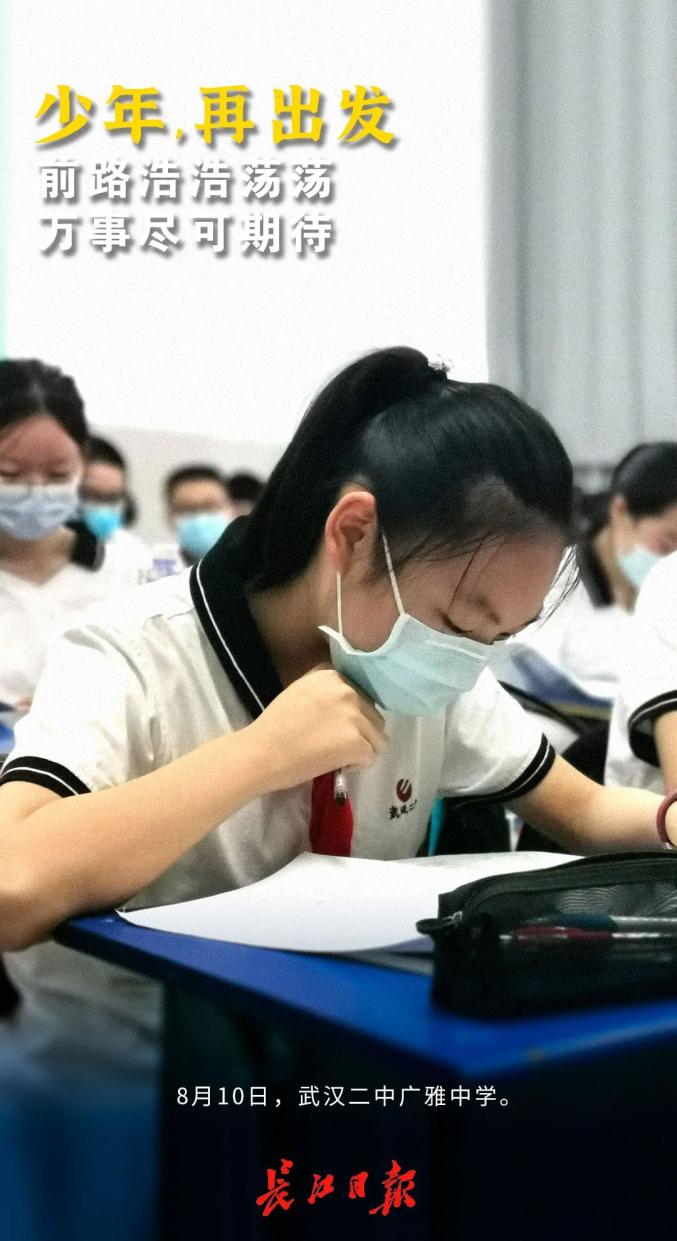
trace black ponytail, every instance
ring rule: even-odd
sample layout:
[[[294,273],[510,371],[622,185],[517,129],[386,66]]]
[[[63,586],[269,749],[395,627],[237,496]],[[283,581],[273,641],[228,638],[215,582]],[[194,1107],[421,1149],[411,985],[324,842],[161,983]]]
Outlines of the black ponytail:
[[[368,353],[338,373],[313,400],[247,522],[245,538],[250,590],[261,590],[291,582],[306,568],[319,544],[327,518],[344,482],[361,482],[373,491],[382,528],[387,532],[396,566],[413,556],[450,555],[490,538],[554,529],[568,538],[571,523],[572,475],[570,462],[554,431],[541,416],[506,390],[489,384],[464,384],[451,381],[414,348],[398,347]]]

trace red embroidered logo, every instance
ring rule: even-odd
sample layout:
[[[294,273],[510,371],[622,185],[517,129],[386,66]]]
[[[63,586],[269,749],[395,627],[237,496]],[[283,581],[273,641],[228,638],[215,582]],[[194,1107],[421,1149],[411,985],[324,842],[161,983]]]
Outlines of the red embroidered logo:
[[[396,791],[399,801],[406,802],[411,798],[412,792],[412,784],[410,780],[402,779],[396,783]]]

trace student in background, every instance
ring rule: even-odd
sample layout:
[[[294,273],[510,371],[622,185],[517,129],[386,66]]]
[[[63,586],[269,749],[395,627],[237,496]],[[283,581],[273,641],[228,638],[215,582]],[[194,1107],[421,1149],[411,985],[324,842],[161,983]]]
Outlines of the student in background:
[[[235,515],[225,478],[214,466],[197,464],[181,467],[170,474],[165,483],[166,510],[168,522],[174,532],[184,565],[192,565],[210,550]]]
[[[232,474],[227,480],[227,489],[233,516],[248,515],[254,507],[264,488],[264,482],[255,475],[244,472]]]
[[[578,562],[582,578],[592,602],[598,606],[618,605],[626,612],[633,611],[638,591],[653,565],[661,558],[677,550],[677,441],[662,441],[637,445],[622,460],[613,473],[606,502],[602,504],[600,515],[592,520],[587,535],[578,547]]]
[[[87,441],[87,428],[82,399],[72,379],[54,367],[35,360],[7,360],[0,362],[0,700],[20,713],[30,705],[51,638],[75,621],[87,605],[137,583],[137,573],[124,556],[101,541],[76,516]]]
[[[132,534],[128,528],[136,518],[136,504],[129,491],[127,463],[117,447],[109,441],[99,436],[90,436],[87,445],[85,465],[79,493],[80,499],[79,511],[82,521],[97,538],[118,548],[137,564],[139,574],[143,574],[149,566],[149,551],[142,541]]]
[[[565,572],[544,606],[545,619],[528,628],[515,643],[509,643],[500,676],[502,681],[532,694],[536,700],[545,698],[541,684],[547,680],[547,669],[554,669],[587,707],[586,698],[610,704],[613,699],[637,591],[652,565],[677,548],[677,441],[641,444],[628,453],[614,470],[608,493],[599,500],[596,514],[575,547],[580,581],[571,589],[571,577]],[[544,727],[559,750],[571,742],[581,729],[558,729],[543,718]]]
[[[652,568],[640,590],[634,615],[630,624],[611,722],[605,780],[610,785],[622,784],[662,793],[677,788],[677,553],[663,559]]]

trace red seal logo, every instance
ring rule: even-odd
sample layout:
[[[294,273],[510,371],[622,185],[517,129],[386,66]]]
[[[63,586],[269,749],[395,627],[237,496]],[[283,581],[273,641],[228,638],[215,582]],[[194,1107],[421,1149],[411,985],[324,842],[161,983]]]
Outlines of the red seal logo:
[[[397,795],[401,802],[406,802],[411,798],[413,790],[411,780],[403,779],[397,782],[396,789]]]

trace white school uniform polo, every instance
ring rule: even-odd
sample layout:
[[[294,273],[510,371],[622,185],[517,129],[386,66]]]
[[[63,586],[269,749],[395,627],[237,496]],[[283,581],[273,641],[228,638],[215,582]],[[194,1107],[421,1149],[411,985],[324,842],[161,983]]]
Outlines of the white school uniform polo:
[[[245,599],[242,540],[245,518],[233,523],[208,555],[189,571],[157,581],[91,613],[84,624],[67,632],[53,650],[29,716],[17,726],[17,744],[4,767],[0,783],[29,780],[66,797],[121,784],[170,762],[217,737],[247,726],[282,689]],[[392,859],[415,856],[424,844],[432,806],[439,794],[463,801],[506,801],[527,793],[546,776],[555,754],[534,723],[485,669],[476,686],[445,712],[426,718],[386,717],[390,748],[370,769],[346,773],[354,816],[353,856]],[[230,890],[268,876],[309,847],[311,782],[254,800],[211,831],[170,868],[129,902],[130,908],[174,902]],[[152,1037],[155,989],[145,981],[51,943],[10,955],[10,970],[20,989],[30,989],[44,1020],[51,1017],[55,1031],[64,1008],[89,999],[92,1022],[97,1004],[106,1014],[109,1046],[116,1020],[124,1027],[135,1021],[138,1047]],[[139,987],[149,993],[149,1023],[142,1029]],[[131,1018],[125,1011],[130,987]]]
[[[631,625],[611,721],[605,778],[605,783],[650,789],[662,793],[664,788],[655,741],[655,722],[664,713],[677,710],[677,553],[673,553],[657,563],[641,587]]]
[[[75,622],[84,609],[114,593],[135,586],[138,580],[138,565],[131,561],[126,550],[102,543],[79,521],[72,526],[76,536],[69,561],[44,583],[30,582],[0,568],[0,701],[11,704],[32,697],[51,641],[67,627]]]
[[[112,548],[120,560],[127,563],[129,573],[135,577],[135,584],[141,584],[146,580],[151,564],[151,557],[150,548],[137,536],[124,527],[119,527],[114,532],[106,544],[108,548]]]

